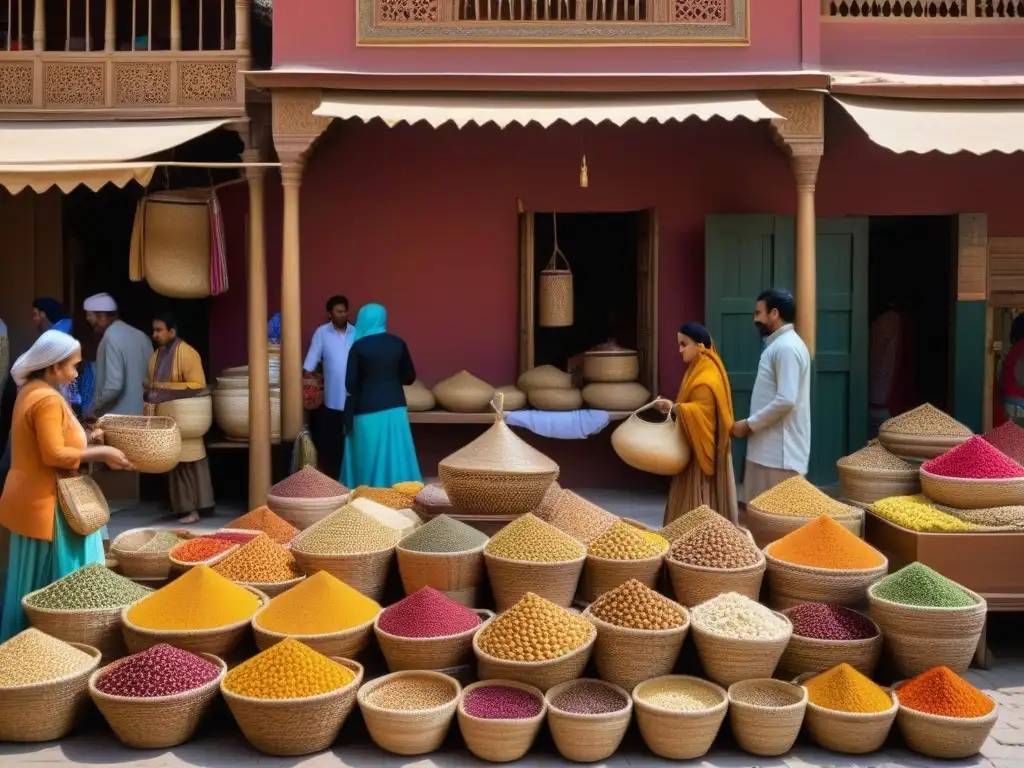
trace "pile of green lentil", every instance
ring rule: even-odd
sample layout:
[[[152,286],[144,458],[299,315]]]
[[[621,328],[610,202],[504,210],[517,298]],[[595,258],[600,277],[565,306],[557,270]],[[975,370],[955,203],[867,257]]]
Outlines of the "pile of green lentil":
[[[50,610],[67,610],[72,611],[123,608],[150,594],[151,590],[115,573],[102,564],[95,563],[84,566],[29,597],[27,604],[34,608]]]
[[[396,529],[389,527],[352,505],[346,505],[306,530],[293,540],[292,549],[301,553],[316,555],[331,555],[354,554],[384,550],[397,544],[400,534]]]
[[[402,549],[414,552],[427,553],[455,553],[473,550],[485,544],[488,540],[486,534],[458,520],[443,514],[436,517],[403,538],[399,544]]]
[[[84,672],[94,663],[93,657],[69,644],[45,634],[31,627],[14,636],[0,646],[0,688],[36,684],[55,680]]]
[[[977,605],[978,601],[960,585],[920,562],[914,562],[884,578],[872,586],[871,595],[891,602],[914,607],[963,608]]]

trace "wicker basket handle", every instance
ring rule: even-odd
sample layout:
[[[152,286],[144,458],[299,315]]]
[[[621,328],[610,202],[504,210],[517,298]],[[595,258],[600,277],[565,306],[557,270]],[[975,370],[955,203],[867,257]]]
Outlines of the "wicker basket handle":
[[[496,421],[504,421],[504,413],[503,409],[504,403],[504,393],[500,392],[495,392],[490,404],[495,411],[496,415]]]
[[[571,271],[571,266],[566,256],[558,244],[557,219],[557,213],[552,212],[553,226],[553,250],[552,255],[544,271],[559,271],[557,262],[559,255],[564,262],[566,267],[566,271]]]
[[[656,407],[659,402],[668,402],[674,409],[675,403],[667,398],[657,397],[649,403],[641,407],[634,411],[630,418],[637,417],[640,413]],[[674,417],[671,409],[668,413],[664,413],[666,421],[672,420]]]

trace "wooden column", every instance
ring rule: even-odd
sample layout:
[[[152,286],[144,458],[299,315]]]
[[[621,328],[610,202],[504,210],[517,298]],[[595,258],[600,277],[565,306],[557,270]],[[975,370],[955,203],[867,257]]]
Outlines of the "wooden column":
[[[170,47],[172,51],[180,51],[182,43],[181,14],[180,0],[171,0],[170,5]],[[202,9],[201,3],[199,8]]]
[[[34,7],[33,42],[33,51],[38,52],[45,51],[45,34],[46,30],[45,15],[45,0],[35,0]],[[17,31],[20,35],[21,30]]]
[[[236,0],[235,5],[235,42],[234,46],[237,51],[249,52],[251,44],[251,0]]]
[[[109,53],[116,51],[116,4],[115,0],[106,0],[105,11],[104,51]]]
[[[248,180],[249,198],[248,238],[249,246],[247,257],[249,393],[250,438],[249,443],[249,509],[265,504],[271,481],[271,442],[268,349],[267,275],[264,230],[264,168],[249,168],[246,172]],[[246,162],[258,162],[261,156],[258,149],[246,150],[243,156]]]

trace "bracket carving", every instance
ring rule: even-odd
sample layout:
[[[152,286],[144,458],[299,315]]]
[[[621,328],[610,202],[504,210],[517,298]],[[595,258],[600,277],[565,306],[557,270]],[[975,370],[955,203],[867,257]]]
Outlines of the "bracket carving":
[[[771,120],[771,127],[776,144],[790,157],[791,166],[799,190],[814,190],[821,157],[824,152],[824,94],[810,91],[782,91],[778,92],[761,92],[760,97],[763,104],[784,118]]]
[[[272,93],[272,112],[271,121],[274,144],[281,163],[282,182],[287,185],[301,183],[302,170],[307,156],[317,140],[331,123],[331,118],[318,117],[312,113],[321,103],[321,91],[314,89],[274,89]]]

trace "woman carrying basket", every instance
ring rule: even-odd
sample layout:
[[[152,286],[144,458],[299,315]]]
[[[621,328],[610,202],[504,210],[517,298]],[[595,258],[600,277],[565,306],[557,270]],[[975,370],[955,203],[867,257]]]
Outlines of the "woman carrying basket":
[[[102,445],[88,446],[89,439],[58,389],[75,381],[81,356],[80,344],[73,337],[55,330],[48,330],[12,365],[11,374],[19,389],[12,416],[11,438],[12,452],[11,468],[0,502],[0,524],[11,532],[8,571],[0,623],[0,644],[28,626],[20,601],[25,595],[42,588],[89,563],[105,562],[100,530],[88,536],[77,535],[66,522],[57,499],[57,475],[75,472],[83,462],[104,462],[113,469],[129,469],[131,464],[120,450]],[[103,435],[97,430],[88,437],[99,441]]]

